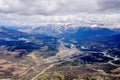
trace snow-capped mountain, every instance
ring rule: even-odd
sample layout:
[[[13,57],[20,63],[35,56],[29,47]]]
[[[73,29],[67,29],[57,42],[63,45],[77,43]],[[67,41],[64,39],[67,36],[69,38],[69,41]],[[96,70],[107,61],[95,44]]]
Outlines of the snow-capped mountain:
[[[119,25],[115,25],[111,24],[112,25],[108,24],[96,23],[86,23],[88,24],[84,23],[80,23],[76,24],[70,24],[64,25],[66,24],[62,25],[54,24],[43,25],[36,27],[31,27],[33,26],[29,27],[22,29],[24,28],[17,29],[20,31],[25,32],[31,34],[44,34],[49,36],[53,36],[56,37],[57,35],[57,38],[59,34],[60,35],[68,33],[73,33],[71,34],[78,32],[79,34],[78,30],[82,30],[87,31],[89,29],[90,30],[94,30],[94,32],[97,28],[97,30],[101,29],[99,30],[103,29],[114,30],[119,28]],[[117,27],[114,27],[115,26]]]
[[[38,26],[27,26],[14,28],[13,26],[13,28],[19,31],[30,34],[41,34],[45,35],[59,38],[63,39],[72,40],[72,39],[77,40],[85,39],[90,37],[103,36],[115,34],[120,33],[119,25],[117,24],[109,24],[94,22],[85,23],[83,22],[84,23],[79,23],[75,24],[77,23],[63,24],[49,24]]]

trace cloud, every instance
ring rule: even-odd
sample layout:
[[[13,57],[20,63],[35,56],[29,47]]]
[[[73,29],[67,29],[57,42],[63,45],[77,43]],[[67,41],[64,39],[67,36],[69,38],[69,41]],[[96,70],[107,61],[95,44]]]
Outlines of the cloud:
[[[29,14],[33,14],[46,15],[61,14],[69,14],[87,12],[93,12],[95,11],[97,7],[96,2],[96,0],[89,1],[87,0],[13,0],[15,1],[7,0],[0,0],[0,12],[3,13],[11,13],[26,14],[26,15]]]
[[[78,24],[87,23],[92,23],[90,22],[94,21],[98,23],[101,22],[99,23],[109,24],[113,24],[120,23],[120,15],[118,14],[103,14],[105,15],[101,14],[86,14],[82,13],[84,14],[70,15],[65,16],[59,15],[46,16],[40,15],[31,15],[29,16],[17,14],[12,15],[14,14],[0,14],[1,18],[0,16],[1,20],[0,18],[0,25],[15,26],[38,26],[50,24],[71,24],[75,23],[73,24],[80,23]]]
[[[118,12],[119,14],[120,10],[120,0],[98,0],[98,4],[100,7],[100,11],[107,12]]]
[[[88,13],[102,13],[106,12],[109,13],[114,12],[112,13],[117,12],[120,10],[120,0],[11,0],[13,1],[9,0],[0,0],[0,13],[15,13],[25,15],[62,15],[71,14]]]
[[[106,12],[109,13],[114,12],[112,13],[116,12],[119,12],[120,10],[120,0],[11,0],[13,1],[9,0],[0,0],[0,13],[15,13],[25,15],[64,15],[71,14],[88,13],[102,13]]]
[[[95,20],[99,22],[99,21],[108,22],[118,22],[120,19],[120,15],[118,18],[118,15],[113,15],[120,12],[120,0],[0,0],[0,25],[32,25],[37,26],[42,24],[43,23],[49,24],[50,23],[62,23],[66,22],[67,23],[72,22],[72,23],[76,22],[95,21]]]

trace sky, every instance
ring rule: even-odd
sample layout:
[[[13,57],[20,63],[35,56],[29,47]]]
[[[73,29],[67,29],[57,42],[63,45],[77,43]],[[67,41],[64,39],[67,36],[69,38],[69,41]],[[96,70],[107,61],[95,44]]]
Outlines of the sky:
[[[41,24],[44,23],[65,23],[70,22],[68,23],[75,22],[86,21],[93,20],[111,22],[118,22],[120,18],[120,0],[0,0],[0,25],[32,25],[36,26]]]

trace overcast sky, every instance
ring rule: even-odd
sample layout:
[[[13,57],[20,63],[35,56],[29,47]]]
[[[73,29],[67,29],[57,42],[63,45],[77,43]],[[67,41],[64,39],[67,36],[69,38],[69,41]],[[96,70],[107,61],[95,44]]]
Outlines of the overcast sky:
[[[101,20],[106,18],[108,19],[112,19],[113,17],[113,20],[116,19],[116,16],[119,16],[120,10],[120,0],[0,0],[0,24],[17,25],[27,25],[29,24],[38,25],[42,22],[52,22],[56,21],[60,22],[65,21],[78,21],[84,19],[92,18],[93,19],[92,17],[94,17],[96,18],[96,15],[99,15],[103,18],[97,18]],[[92,16],[91,18],[91,14]],[[84,16],[86,17],[83,17]]]

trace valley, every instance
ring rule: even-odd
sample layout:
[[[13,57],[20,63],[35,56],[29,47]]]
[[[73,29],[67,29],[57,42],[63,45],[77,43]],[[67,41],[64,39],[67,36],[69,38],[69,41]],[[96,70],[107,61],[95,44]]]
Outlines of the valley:
[[[119,70],[120,66],[120,54],[119,56],[120,50],[120,39],[119,41],[120,36],[118,31],[116,31],[106,28],[90,28],[82,27],[78,29],[74,30],[75,29],[66,30],[57,37],[53,36],[49,36],[44,34],[30,34],[22,32],[16,30],[12,30],[7,28],[2,27],[0,28],[1,30],[0,35],[2,35],[0,39],[0,79],[7,80],[93,80],[91,79],[100,80],[119,80],[120,78],[120,74]],[[87,34],[89,33],[94,33],[92,34]],[[5,34],[7,35],[3,35],[3,33]],[[72,30],[73,32],[70,31]]]

